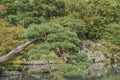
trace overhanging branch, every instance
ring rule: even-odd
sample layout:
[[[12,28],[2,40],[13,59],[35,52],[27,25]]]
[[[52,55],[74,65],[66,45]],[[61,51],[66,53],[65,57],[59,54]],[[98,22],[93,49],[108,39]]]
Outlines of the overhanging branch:
[[[0,57],[0,63],[7,61],[12,58],[15,54],[17,54],[23,50],[28,46],[34,42],[35,42],[39,39],[37,38],[38,39],[33,39],[29,41],[28,41],[25,43],[19,46],[15,49],[11,51],[7,54]]]

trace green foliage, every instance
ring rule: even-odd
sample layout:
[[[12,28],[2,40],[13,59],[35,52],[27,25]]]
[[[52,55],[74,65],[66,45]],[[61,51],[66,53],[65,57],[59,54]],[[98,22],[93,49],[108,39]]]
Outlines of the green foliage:
[[[119,73],[117,74],[113,72],[113,73],[103,77],[101,80],[119,80],[120,78]]]
[[[4,4],[6,8],[5,7],[6,11],[5,9],[4,14],[5,18],[11,23],[14,24],[18,25],[16,24],[21,24],[26,27],[32,23],[40,24],[42,22],[47,21],[45,20],[49,19],[54,16],[61,16],[65,14],[64,5],[65,5],[63,1],[59,0],[3,0],[3,4]]]
[[[120,25],[115,23],[110,24],[108,25],[109,27],[106,32],[106,34],[105,39],[106,39],[112,42],[112,43],[117,45],[120,46]]]
[[[57,70],[52,72],[52,74],[51,75],[57,78],[59,78],[59,76],[62,77],[71,77],[72,76],[77,77],[82,75],[86,72],[83,71],[88,68],[87,67],[91,64],[88,62],[80,62],[76,64],[61,64]]]
[[[40,24],[49,20],[52,20],[53,22],[57,20],[60,25],[60,23],[64,26],[66,26],[73,30],[77,33],[80,38],[95,39],[102,39],[105,34],[107,28],[109,28],[107,25],[111,23],[118,23],[120,19],[119,8],[120,10],[120,4],[115,0],[77,0],[26,0],[28,1],[22,0],[3,0],[3,3],[5,6],[6,7],[4,11],[3,10],[4,16],[10,23],[15,24],[21,24],[26,27],[32,23],[39,24]],[[56,17],[60,17],[61,18],[57,18],[56,20]],[[54,16],[55,19],[53,19]]]
[[[62,59],[65,63],[65,65],[60,65],[57,71],[53,71],[51,74],[55,77],[57,77],[57,75],[66,76],[75,76],[83,74],[84,71],[88,66],[90,64],[87,59],[87,55],[83,54],[85,53],[80,53],[80,49],[78,45],[80,41],[75,32],[70,31],[70,29],[66,27],[61,26],[61,25],[49,22],[50,23],[45,23],[40,25],[34,24],[30,25],[26,30],[24,34],[24,37],[28,39],[35,38],[40,38],[40,39],[35,46],[29,53],[29,54],[31,58],[32,59],[53,60]]]
[[[34,52],[35,54],[39,53],[40,54],[48,54],[52,51],[54,51],[54,54],[55,52],[58,56],[62,56],[63,53],[72,54],[77,53],[79,51],[79,47],[77,45],[80,41],[77,36],[76,33],[72,32],[67,28],[65,28],[58,24],[52,23],[43,23],[45,24],[37,25],[35,24],[29,26],[31,27],[28,27],[28,30],[27,28],[24,34],[24,37],[28,39],[35,38],[40,38],[40,43],[37,44],[39,45],[36,45]]]
[[[0,24],[0,55],[7,54],[7,53],[15,48],[22,43],[22,37],[21,37],[24,30],[25,29],[21,26],[17,27],[13,26],[10,26],[7,22],[1,21]]]
[[[69,30],[76,32],[79,38],[83,38],[87,37],[85,36],[88,30],[86,26],[86,24],[84,20],[77,18],[73,16],[69,15],[69,16],[62,17],[58,17],[51,20],[50,22],[55,22],[65,27],[67,27],[71,29]]]
[[[17,46],[22,43],[22,39],[24,36],[24,38],[28,40],[28,39],[39,38],[39,39],[35,44],[34,49],[33,47],[22,52],[22,57],[27,52],[30,57],[30,59],[50,60],[54,60],[61,59],[65,62],[65,64],[60,66],[57,71],[53,71],[53,75],[69,76],[73,75],[74,76],[78,76],[85,72],[83,70],[87,68],[89,64],[89,62],[87,59],[87,55],[84,54],[86,53],[81,53],[80,50],[80,40],[78,39],[90,39],[94,40],[99,39],[107,39],[105,40],[110,41],[114,44],[119,45],[117,46],[112,46],[112,44],[106,43],[105,44],[109,49],[112,54],[116,54],[117,52],[119,55],[120,35],[120,27],[119,23],[120,17],[120,5],[119,0],[1,0],[2,6],[0,4],[0,21],[4,19],[5,19],[12,24],[17,25],[21,25],[25,27],[27,27],[26,28],[25,32],[21,38],[21,33],[23,33],[24,29],[23,27],[12,27],[9,25],[3,23],[5,22],[0,22],[0,55],[6,54],[8,52],[13,49]],[[117,58],[114,59],[118,59],[120,57],[112,56]]]
[[[119,14],[119,10],[120,6],[119,3],[113,0],[103,0],[105,1],[101,0],[73,0],[75,1],[71,0],[65,0],[67,8],[66,6],[66,9],[69,13],[70,14],[78,18],[82,19],[85,23],[87,25],[83,26],[85,27],[85,36],[90,39],[101,39],[103,37],[107,27],[105,26],[108,24],[113,23],[115,23],[113,22],[118,23],[120,18]]]
[[[15,49],[15,48],[23,43],[22,38],[22,34],[24,31],[24,27],[20,26],[11,26],[8,22],[2,21],[0,23],[0,56],[6,55],[7,54],[11,51]],[[20,66],[17,64],[18,65],[15,64],[14,66],[14,64],[15,63],[11,61],[13,61],[17,62],[18,61],[22,61],[22,59],[25,55],[25,52],[27,52],[28,49],[30,49],[30,46],[27,50],[26,48],[25,51],[21,52],[21,53],[15,56],[10,60],[9,59],[8,63],[6,62],[2,63],[4,64],[0,63],[0,71],[5,70],[11,70],[16,69],[16,67]],[[8,66],[9,61],[11,64],[13,64],[13,65],[9,65]]]

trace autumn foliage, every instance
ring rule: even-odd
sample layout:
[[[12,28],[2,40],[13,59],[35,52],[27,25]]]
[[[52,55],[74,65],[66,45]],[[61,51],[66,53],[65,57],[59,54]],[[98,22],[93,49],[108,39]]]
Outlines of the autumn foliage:
[[[12,26],[8,23],[3,21],[1,22],[0,23],[0,55],[2,55],[7,53],[15,48],[22,43],[22,42],[21,38],[22,40],[21,36],[22,38],[21,34],[24,32],[24,28],[21,26],[16,26],[18,27]]]
[[[0,4],[0,11],[4,10],[4,6]]]

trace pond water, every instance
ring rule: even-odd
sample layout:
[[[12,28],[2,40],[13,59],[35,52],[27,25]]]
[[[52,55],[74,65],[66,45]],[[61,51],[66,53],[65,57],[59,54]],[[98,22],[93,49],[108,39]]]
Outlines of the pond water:
[[[110,72],[112,73],[104,74],[103,76],[99,77],[88,78],[84,76],[82,77],[72,77],[66,78],[62,79],[64,78],[58,79],[56,79],[49,76],[51,75],[46,74],[42,75],[44,74],[40,74],[32,75],[34,74],[30,75],[21,75],[6,77],[0,77],[0,80],[120,80],[120,73],[116,73]]]
[[[104,64],[106,63],[97,63],[92,65],[86,70],[86,74],[81,76],[77,76],[65,77],[61,77],[56,79],[55,77],[51,77],[49,73],[39,74],[31,74],[17,75],[6,77],[0,77],[0,80],[120,80],[120,65],[118,62],[116,66],[116,64],[108,65]]]

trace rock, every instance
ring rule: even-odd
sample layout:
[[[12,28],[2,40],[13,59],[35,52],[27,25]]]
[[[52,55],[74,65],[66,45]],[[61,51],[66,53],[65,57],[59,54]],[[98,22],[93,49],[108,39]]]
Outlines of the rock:
[[[95,76],[99,77],[106,73],[108,73],[108,69],[110,68],[109,64],[107,67],[106,64],[102,63],[97,63],[92,65],[85,71],[87,72],[86,75],[91,77]]]
[[[2,71],[1,76],[4,77],[8,77],[9,76],[9,72],[7,71]]]
[[[100,43],[90,42],[89,43],[84,41],[81,46],[82,46],[81,49],[81,51],[87,54],[88,55],[88,59],[93,61],[94,65],[93,63],[86,71],[86,75],[90,77],[94,77],[95,76],[100,77],[109,72],[115,71],[116,72],[120,72],[120,62],[119,58],[120,60],[119,55],[120,53],[111,54],[111,53],[108,48],[101,44]]]
[[[87,54],[88,55],[88,59],[93,60],[94,63],[98,63],[106,59],[106,57],[107,57],[111,56],[108,54],[109,52],[107,48],[101,44],[99,43],[94,44],[96,43],[92,44],[90,44],[84,41],[85,42],[82,42],[81,48],[81,52],[83,52]]]

